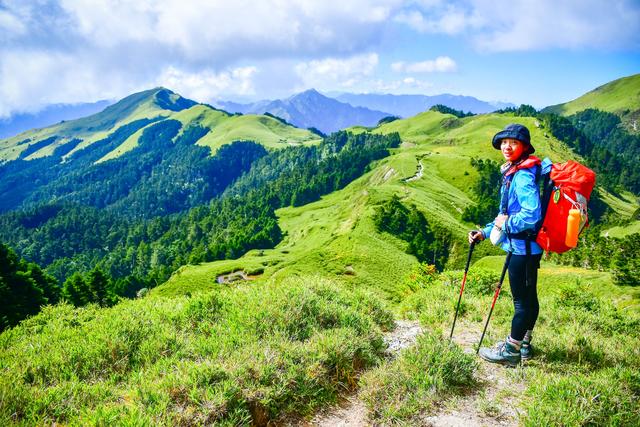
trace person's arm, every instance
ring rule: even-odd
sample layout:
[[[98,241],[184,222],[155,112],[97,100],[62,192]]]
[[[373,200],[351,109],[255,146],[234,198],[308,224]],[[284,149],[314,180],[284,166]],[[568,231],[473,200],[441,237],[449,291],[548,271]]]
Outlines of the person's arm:
[[[484,228],[480,230],[484,238],[487,238],[490,234],[494,226],[494,222],[496,221],[491,221],[493,222],[488,223]]]
[[[507,233],[514,234],[529,230],[533,230],[541,215],[540,199],[538,187],[535,181],[535,174],[530,168],[517,173],[513,178],[512,183],[520,207],[520,211],[509,216],[505,223],[505,230]]]

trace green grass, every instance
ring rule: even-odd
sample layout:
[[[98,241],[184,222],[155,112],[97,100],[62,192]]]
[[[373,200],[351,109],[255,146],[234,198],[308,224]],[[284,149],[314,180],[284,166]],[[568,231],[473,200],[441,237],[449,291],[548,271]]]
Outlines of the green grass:
[[[354,387],[360,371],[378,362],[384,349],[380,331],[390,327],[392,318],[381,302],[368,292],[346,290],[334,282],[308,278],[304,280],[290,279],[278,285],[247,286],[231,289],[223,287],[191,297],[153,298],[125,302],[105,310],[94,306],[78,309],[65,305],[46,308],[43,312],[0,336],[0,424],[5,425],[19,424],[36,425],[59,423],[74,425],[137,424],[154,425],[215,424],[232,425],[275,421],[286,415],[309,413],[321,405],[334,401],[341,391]]]
[[[629,192],[621,192],[619,195],[615,196],[610,193],[604,192],[601,195],[604,202],[608,205],[623,219],[630,218],[635,211],[640,208],[640,202],[636,196]]]
[[[56,148],[74,138],[78,138],[82,140],[65,158],[97,141],[105,138],[119,127],[136,120],[161,116],[178,120],[184,125],[195,124],[210,128],[211,132],[201,139],[198,144],[210,147],[213,154],[220,146],[239,140],[251,140],[261,144],[268,148],[280,148],[293,145],[320,143],[320,138],[308,130],[286,125],[271,117],[259,115],[249,115],[237,116],[199,104],[178,112],[164,109],[158,104],[157,95],[161,88],[151,90],[132,95],[97,114],[83,118],[62,123],[41,129],[26,131],[17,136],[0,141],[0,160],[15,160],[28,145],[18,143],[28,138],[34,143],[55,135],[60,137],[56,143],[47,146],[28,156],[29,160],[51,155]],[[100,162],[115,158],[135,148],[145,128],[141,128],[118,147],[99,160]],[[172,94],[169,98],[176,99],[177,94]]]
[[[361,383],[374,423],[413,423],[450,396],[483,387],[474,378],[476,362],[442,341],[452,318],[467,249],[466,232],[475,225],[460,221],[461,210],[473,201],[472,187],[477,175],[470,165],[471,157],[500,159],[500,154],[490,146],[491,135],[514,120],[528,125],[539,154],[560,161],[572,156],[567,148],[535,125],[535,119],[492,114],[459,119],[432,111],[384,125],[373,132],[399,131],[404,142],[391,156],[373,163],[369,171],[344,188],[305,206],[280,208],[276,213],[285,237],[275,249],[254,250],[237,259],[185,266],[141,300],[126,301],[110,309],[53,307],[0,337],[0,420],[6,423],[49,424],[55,421],[73,425],[112,424],[243,424],[309,414],[357,385],[359,372],[368,370]],[[540,273],[541,316],[534,341],[540,356],[524,370],[530,384],[518,404],[523,413],[522,424],[551,425],[566,417],[567,425],[624,423],[638,412],[635,373],[640,367],[637,342],[640,289],[613,286],[609,273],[543,263]],[[414,257],[406,253],[406,242],[375,229],[372,217],[377,206],[397,194],[405,204],[415,204],[429,220],[451,231],[454,241],[448,271],[424,278]],[[487,243],[477,247],[460,313],[460,325],[480,331],[504,257]],[[197,105],[172,116],[180,121],[214,126],[209,147],[215,149],[230,120],[245,120],[248,133],[277,129],[282,123],[257,116],[233,116]],[[418,319],[430,333],[395,361],[382,361],[381,331],[390,327],[391,311],[396,317]],[[506,283],[492,318],[486,343],[505,337],[513,310]],[[605,200],[621,217],[635,210],[633,199],[605,194]],[[249,282],[218,286],[216,276],[242,269],[256,278]],[[588,389],[599,390],[609,385],[591,405],[579,405],[567,395],[586,402]],[[420,161],[424,167],[423,178],[405,183],[405,179],[414,175]]]
[[[367,372],[361,380],[362,397],[370,411],[369,418],[376,425],[393,425],[397,424],[414,425],[421,425],[424,414],[432,410],[435,404],[446,396],[456,394],[465,388],[475,384],[474,373],[477,368],[477,363],[473,356],[463,353],[460,347],[451,345],[441,337],[427,333],[419,337],[414,347],[407,350],[398,359]]]
[[[522,410],[520,421],[523,425],[631,425],[640,418],[640,352],[637,345],[640,338],[640,293],[633,292],[634,303],[629,303],[629,290],[612,285],[609,274],[543,263],[538,283],[541,311],[534,333],[535,358],[516,374],[523,376],[527,388],[523,395],[494,403],[501,405],[514,405]],[[414,289],[397,308],[401,316],[420,319],[428,330],[437,331],[442,335],[449,330],[455,308],[462,272],[451,271],[436,277],[414,274],[408,277],[406,289]],[[483,258],[472,264],[458,319],[460,329],[476,330],[479,338],[492,298],[492,292],[505,256]],[[491,320],[484,345],[490,345],[508,335],[513,311],[507,278]],[[398,411],[412,407],[401,392],[387,398],[394,401]],[[399,421],[409,424],[416,411],[410,410]]]
[[[198,125],[210,129],[210,132],[197,141],[198,145],[205,146],[211,148],[212,156],[223,145],[242,140],[251,140],[273,149],[296,145],[316,144],[320,142],[319,137],[309,131],[284,124],[277,120],[267,116],[259,115],[244,115],[240,116],[230,115],[222,111],[216,110],[204,105],[196,105],[191,108],[170,114],[167,118],[180,121],[183,126],[181,132],[189,125]],[[125,140],[122,144],[99,160],[101,162],[115,158],[135,148],[138,144],[139,139],[146,128],[155,124],[154,123],[140,129]]]
[[[634,111],[640,110],[640,73],[630,76],[618,79],[603,85],[583,95],[576,99],[566,103],[546,107],[542,112],[551,112],[563,115],[570,115],[589,108],[595,108],[604,111],[621,114],[627,110]]]
[[[631,222],[627,225],[621,226],[615,226],[602,231],[602,235],[610,237],[621,238],[625,237],[631,234],[635,234],[640,233],[640,221],[636,220]]]

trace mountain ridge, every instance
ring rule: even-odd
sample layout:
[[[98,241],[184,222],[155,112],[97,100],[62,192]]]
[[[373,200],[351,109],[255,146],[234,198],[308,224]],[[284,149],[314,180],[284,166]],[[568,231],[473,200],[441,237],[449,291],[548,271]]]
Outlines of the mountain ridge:
[[[185,128],[191,121],[217,127],[205,140],[204,144],[215,150],[222,144],[229,143],[233,140],[249,139],[264,140],[266,145],[275,148],[293,143],[305,143],[318,140],[318,136],[308,131],[288,126],[274,119],[263,116],[239,117],[205,104],[199,104],[163,87],[158,87],[129,95],[98,113],[85,117],[56,124],[45,128],[26,131],[12,137],[0,140],[0,162],[15,160],[21,157],[23,152],[30,151],[27,160],[51,156],[56,149],[75,140],[81,141],[63,157],[68,159],[76,152],[106,138],[120,128],[138,120],[162,120],[177,116]],[[137,140],[143,131],[143,129],[123,143],[119,150],[107,154],[102,161],[114,158],[135,147]],[[217,129],[226,120],[242,124],[244,131],[228,124]]]
[[[434,105],[439,104],[465,112],[470,112],[476,114],[489,113],[499,109],[503,109],[509,107],[515,107],[513,103],[499,102],[492,103],[483,101],[471,96],[444,94],[430,96],[426,95],[404,95],[382,94],[366,94],[344,93],[335,97],[337,99],[355,106],[362,106],[373,109],[379,109],[404,118],[410,117],[427,110]]]
[[[316,128],[325,133],[330,133],[348,127],[356,125],[367,126],[375,126],[380,119],[390,115],[388,112],[378,111],[363,107],[357,107],[326,96],[314,89],[309,89],[283,99],[259,101],[255,103],[243,104],[221,101],[216,104],[226,110],[246,114],[262,114],[266,112],[277,116],[298,127],[305,128]]]
[[[545,107],[541,112],[546,113],[554,113],[559,115],[568,116],[590,108],[598,109],[602,111],[613,113],[620,117],[622,122],[627,129],[636,133],[640,131],[640,73],[621,78],[605,83],[570,101]]]

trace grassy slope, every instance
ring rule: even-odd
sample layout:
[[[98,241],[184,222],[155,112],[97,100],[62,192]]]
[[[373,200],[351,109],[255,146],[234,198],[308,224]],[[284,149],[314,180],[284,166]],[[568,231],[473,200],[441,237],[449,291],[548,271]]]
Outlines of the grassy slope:
[[[193,123],[210,128],[211,132],[201,139],[198,144],[211,147],[213,153],[222,145],[239,140],[252,140],[271,148],[277,148],[290,145],[319,143],[318,136],[306,130],[286,125],[270,117],[257,115],[234,116],[222,111],[211,108],[205,105],[199,105],[177,112],[162,108],[156,98],[158,92],[165,89],[158,88],[129,96],[100,113],[88,117],[59,124],[45,128],[26,131],[17,136],[0,141],[0,161],[16,159],[29,144],[18,144],[26,139],[30,139],[32,144],[53,136],[59,137],[55,142],[44,147],[27,157],[28,160],[51,155],[57,147],[77,137],[83,141],[64,157],[70,156],[76,151],[104,138],[121,126],[136,120],[161,116],[178,120],[185,126]],[[135,133],[114,150],[103,157],[100,161],[112,159],[134,148],[145,127]],[[171,100],[179,96],[176,94],[170,94]]]
[[[60,136],[56,142],[45,147],[30,155],[28,159],[38,158],[52,154],[57,147],[74,138],[79,138],[83,140],[70,154],[77,150],[85,147],[96,141],[104,138],[119,127],[138,119],[169,115],[171,111],[160,108],[154,101],[155,94],[162,88],[157,88],[132,95],[94,115],[79,119],[61,123],[45,128],[26,131],[16,136],[0,141],[0,160],[12,160],[18,157],[21,151],[26,148],[28,144],[16,145],[21,141],[29,139],[34,143],[53,136]]]
[[[180,121],[183,125],[183,129],[190,125],[199,125],[210,129],[210,132],[200,139],[196,144],[210,147],[213,155],[222,145],[241,140],[249,140],[257,142],[268,148],[280,148],[291,145],[312,144],[320,142],[318,136],[306,130],[283,124],[277,120],[267,116],[259,115],[249,115],[235,116],[219,110],[213,109],[205,105],[196,105],[188,109],[170,114],[167,118]],[[147,127],[143,127],[132,135],[114,150],[104,156],[99,162],[115,158],[136,147],[140,137]]]
[[[405,143],[391,156],[376,163],[371,171],[341,190],[324,197],[320,201],[296,208],[285,208],[278,211],[280,225],[287,236],[275,249],[251,252],[236,260],[229,260],[184,267],[166,283],[153,290],[151,294],[166,295],[178,294],[217,286],[214,279],[220,274],[243,269],[248,272],[263,271],[258,280],[274,280],[291,275],[317,274],[382,291],[388,296],[394,296],[397,283],[416,261],[404,252],[405,244],[389,235],[377,233],[371,219],[375,207],[395,193],[406,203],[413,203],[421,209],[430,221],[434,221],[450,230],[456,239],[451,264],[459,265],[466,251],[465,234],[474,225],[461,222],[460,216],[465,206],[472,202],[471,187],[477,175],[469,163],[472,156],[500,160],[499,152],[490,147],[489,140],[494,133],[516,118],[492,114],[456,120],[458,127],[443,130],[441,121],[452,121],[453,116],[428,111],[413,118],[393,122],[376,129],[376,133],[400,132]],[[551,137],[545,137],[544,129],[538,129],[533,118],[517,118],[530,127],[539,157],[549,156],[557,161],[573,157],[562,143]],[[631,202],[607,195],[614,207],[625,215],[629,215],[635,209]],[[424,172],[423,178],[407,183],[402,180],[415,174],[419,162],[423,162]]]
[[[249,425],[252,421],[261,426],[268,420],[276,421],[289,414],[306,414],[335,399],[340,392],[354,386],[357,371],[380,361],[384,350],[380,331],[390,328],[392,316],[372,294],[342,289],[331,282],[309,278],[305,280],[292,279],[277,285],[251,286],[223,289],[195,296],[127,301],[107,309],[91,306],[76,310],[63,304],[47,308],[39,315],[0,335],[0,425],[7,425],[167,425]]]
[[[636,74],[631,76],[626,77],[610,82],[595,89],[570,102],[546,107],[542,112],[551,112],[563,115],[570,115],[588,108],[596,108],[600,110],[620,114],[626,110],[635,111],[640,110],[640,74]]]

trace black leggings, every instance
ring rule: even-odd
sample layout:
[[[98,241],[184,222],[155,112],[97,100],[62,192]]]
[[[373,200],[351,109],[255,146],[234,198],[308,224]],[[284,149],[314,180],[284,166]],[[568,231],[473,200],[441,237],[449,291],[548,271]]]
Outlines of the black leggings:
[[[527,330],[532,330],[538,317],[539,310],[539,306],[537,294],[537,274],[542,254],[528,256],[524,255],[512,255],[509,264],[508,271],[510,284],[514,305],[514,315],[512,320],[511,333],[511,338],[519,341],[523,339]]]

